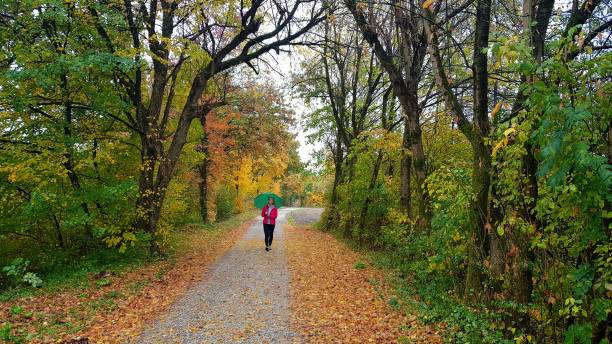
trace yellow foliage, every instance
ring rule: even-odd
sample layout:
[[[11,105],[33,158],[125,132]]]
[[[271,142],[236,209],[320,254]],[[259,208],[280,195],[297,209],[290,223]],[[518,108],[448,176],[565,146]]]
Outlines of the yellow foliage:
[[[430,9],[433,5],[435,2],[435,0],[426,0],[422,5],[423,9]]]
[[[308,194],[307,199],[307,204],[310,206],[323,206],[324,204],[324,194],[321,192],[312,192]]]
[[[507,146],[509,142],[510,135],[516,133],[516,129],[512,127],[507,129],[504,132],[504,138],[502,139],[493,147],[492,152],[492,156],[496,156],[497,152],[501,149]]]
[[[491,113],[491,117],[494,118],[500,110],[502,106],[503,102],[500,102],[496,104]]]
[[[281,192],[281,186],[279,182],[274,182],[272,188],[272,192],[276,194],[280,194]]]
[[[238,212],[243,212],[245,207],[244,206],[245,200],[250,196],[254,194],[255,189],[256,185],[252,177],[253,164],[253,160],[249,157],[242,159],[242,160],[234,177],[236,190],[237,191],[236,198],[236,208]]]

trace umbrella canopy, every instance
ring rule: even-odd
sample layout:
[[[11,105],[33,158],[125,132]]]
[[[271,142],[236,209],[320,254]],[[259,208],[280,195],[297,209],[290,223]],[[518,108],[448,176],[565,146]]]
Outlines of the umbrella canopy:
[[[274,198],[276,207],[279,208],[283,206],[283,202],[282,198],[275,194],[271,192],[266,192],[257,196],[254,200],[254,204],[257,208],[262,209],[267,203],[268,205],[268,200],[270,197]]]

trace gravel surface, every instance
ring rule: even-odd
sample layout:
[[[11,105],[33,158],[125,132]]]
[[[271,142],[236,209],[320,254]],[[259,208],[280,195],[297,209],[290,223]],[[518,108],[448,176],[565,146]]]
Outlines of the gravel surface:
[[[295,223],[301,225],[309,225],[315,223],[319,221],[321,216],[324,209],[322,208],[298,208],[290,213],[290,216]]]
[[[141,334],[135,343],[293,343],[299,341],[299,337],[290,329],[291,317],[289,306],[290,301],[289,276],[283,240],[283,226],[289,213],[293,211],[292,216],[299,224],[316,222],[322,210],[316,209],[308,209],[282,208],[279,213],[271,252],[265,252],[264,247],[263,232],[261,219],[255,223],[236,246],[231,249],[213,265],[203,280],[191,289],[162,316]]]

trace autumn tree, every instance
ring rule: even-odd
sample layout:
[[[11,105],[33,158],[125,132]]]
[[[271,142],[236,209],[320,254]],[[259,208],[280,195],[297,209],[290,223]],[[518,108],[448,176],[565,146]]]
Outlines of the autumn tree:
[[[334,137],[330,137],[328,142],[334,163],[334,181],[331,193],[331,202],[332,208],[329,213],[329,225],[334,226],[338,224],[338,215],[333,208],[338,202],[337,188],[341,183],[350,181],[354,176],[355,160],[351,155],[353,146],[363,132],[368,130],[377,119],[372,117],[373,111],[379,102],[383,92],[383,75],[373,54],[363,48],[364,40],[352,25],[348,17],[332,15],[319,30],[326,41],[317,45],[311,45],[315,52],[314,57],[304,65],[304,75],[295,81],[304,96],[314,104],[322,98],[327,100],[308,122],[308,126],[321,134],[326,131],[329,124],[335,129]],[[351,220],[344,225],[351,227]]]
[[[351,13],[357,26],[389,77],[394,96],[398,99],[403,109],[404,127],[403,145],[406,150],[401,165],[401,205],[407,213],[411,214],[411,205],[410,174],[413,169],[416,179],[416,194],[418,202],[417,225],[421,230],[427,230],[430,226],[431,216],[425,188],[425,182],[427,175],[426,157],[424,153],[420,120],[425,102],[424,98],[420,98],[419,91],[421,85],[423,65],[427,47],[422,18],[418,11],[420,5],[415,1],[394,1],[388,5],[380,6],[377,10],[373,5],[346,0],[345,4]]]
[[[103,8],[92,5],[90,9],[97,29],[105,40],[109,52],[114,53],[118,52],[117,39],[114,35],[115,23],[106,21],[98,12],[111,9],[114,17],[120,13],[122,26],[131,36],[130,57],[134,64],[130,72],[118,76],[117,83],[122,86],[132,107],[118,118],[140,137],[142,168],[139,179],[139,195],[137,203],[138,220],[135,227],[151,234],[151,252],[159,251],[155,239],[156,228],[166,189],[171,179],[192,122],[196,118],[206,115],[211,109],[210,104],[200,102],[207,89],[208,82],[216,76],[242,64],[252,65],[254,61],[271,51],[296,43],[300,36],[323,20],[328,9],[311,1],[299,0],[284,3],[261,0],[249,3],[239,2],[229,4],[203,1],[169,1],[127,2]],[[169,126],[169,118],[176,112],[176,124]],[[150,87],[142,87],[147,80],[151,80]],[[168,145],[163,144],[165,138],[171,138]]]
[[[117,91],[112,77],[129,69],[130,59],[104,53],[104,46],[97,31],[90,24],[91,15],[86,6],[90,3],[75,3],[39,4],[28,2],[9,1],[2,4],[2,63],[0,102],[2,109],[0,148],[2,161],[3,188],[7,195],[15,195],[10,204],[1,208],[9,212],[2,216],[4,232],[25,236],[43,243],[48,242],[47,228],[51,227],[58,246],[67,248],[75,234],[81,233],[80,247],[84,250],[95,246],[94,235],[113,243],[120,238],[130,243],[133,236],[123,236],[123,230],[108,223],[120,226],[134,217],[117,214],[117,207],[122,208],[130,201],[131,180],[115,169],[132,169],[131,163],[120,156],[136,146],[128,135],[116,129],[120,123],[113,115],[127,106],[122,93]],[[111,150],[118,154],[112,158]]]
[[[271,167],[270,162],[286,162],[294,143],[293,135],[287,130],[293,123],[292,114],[284,100],[281,92],[272,85],[262,84],[246,81],[244,86],[232,85],[225,95],[224,105],[218,107],[201,120],[204,130],[199,148],[204,154],[203,160],[197,167],[199,175],[200,213],[202,219],[206,222],[210,220],[207,206],[211,201],[219,184],[228,182],[227,176],[241,170],[242,159],[246,158],[257,162],[254,170],[241,171],[250,175],[244,179],[247,184],[255,184],[254,178],[262,178],[271,181],[284,174],[288,164],[275,164]],[[269,187],[264,180],[261,187]],[[273,171],[273,178],[268,172]]]

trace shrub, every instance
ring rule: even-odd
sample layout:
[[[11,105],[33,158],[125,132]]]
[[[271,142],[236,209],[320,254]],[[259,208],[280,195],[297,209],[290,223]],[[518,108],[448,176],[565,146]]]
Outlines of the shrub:
[[[29,285],[33,287],[40,287],[42,284],[42,280],[35,273],[27,271],[30,261],[22,258],[17,258],[12,261],[10,265],[5,266],[2,270],[10,280],[12,280],[15,285],[24,284]]]
[[[216,202],[216,208],[217,212],[216,217],[218,221],[226,219],[235,213],[235,203],[236,197],[234,192],[229,187],[225,186],[220,187],[217,193]]]

